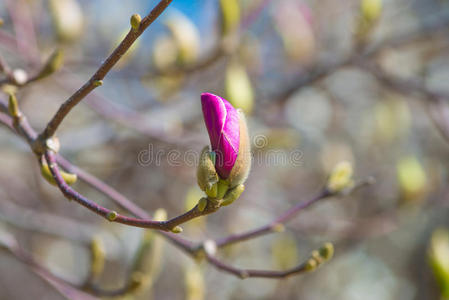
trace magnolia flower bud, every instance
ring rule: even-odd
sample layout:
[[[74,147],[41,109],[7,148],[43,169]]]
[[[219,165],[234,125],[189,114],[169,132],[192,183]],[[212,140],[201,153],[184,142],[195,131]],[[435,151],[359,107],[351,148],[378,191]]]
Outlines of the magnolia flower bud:
[[[202,107],[205,123],[209,134],[212,151],[215,152],[215,169],[221,179],[227,181],[230,189],[244,183],[248,175],[250,169],[251,161],[250,145],[246,120],[242,111],[237,110],[226,100],[218,96],[208,93],[201,94]]]

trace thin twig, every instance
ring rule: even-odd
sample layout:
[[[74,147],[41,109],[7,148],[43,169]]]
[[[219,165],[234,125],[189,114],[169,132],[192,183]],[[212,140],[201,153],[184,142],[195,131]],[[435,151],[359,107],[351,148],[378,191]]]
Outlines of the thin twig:
[[[93,90],[98,86],[96,83],[102,80],[132,45],[136,40],[156,19],[167,7],[173,0],[161,0],[158,4],[141,22],[138,30],[131,29],[123,40],[104,62],[90,79],[67,100],[61,105],[59,109],[47,125],[43,132],[40,135],[40,140],[44,142],[49,138],[53,136],[59,126],[69,112]]]
[[[300,202],[269,223],[265,225],[255,229],[242,233],[229,235],[229,236],[216,240],[215,241],[216,245],[218,248],[243,241],[251,239],[263,235],[274,232],[283,231],[283,225],[296,216],[300,212],[304,209],[310,206],[316,202],[333,195],[325,189],[315,196],[308,200],[303,202]]]
[[[294,275],[306,272],[308,271],[306,261],[290,269],[284,271],[268,270],[244,269],[235,267],[231,265],[225,263],[221,261],[214,256],[207,253],[207,260],[214,265],[218,269],[234,275],[242,279],[253,277],[254,278],[267,278],[274,279],[285,278]]]

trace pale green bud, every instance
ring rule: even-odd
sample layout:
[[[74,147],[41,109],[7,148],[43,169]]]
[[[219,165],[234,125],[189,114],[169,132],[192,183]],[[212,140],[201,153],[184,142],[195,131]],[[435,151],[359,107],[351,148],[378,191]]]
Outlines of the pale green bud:
[[[46,63],[37,76],[37,78],[41,79],[46,77],[52,74],[60,69],[63,65],[64,59],[64,55],[62,50],[60,49],[56,49],[49,58]]]
[[[238,0],[220,0],[220,4],[222,16],[222,22],[221,26],[222,30],[222,34],[225,35],[235,30],[239,23],[240,19],[240,6],[238,2]]]
[[[105,253],[104,246],[100,238],[94,238],[91,242],[90,248],[91,256],[91,262],[90,269],[91,275],[95,278],[100,275],[104,268],[105,257]]]
[[[211,157],[208,145],[202,149],[197,170],[197,181],[199,186],[201,190],[205,191],[210,196],[214,198],[217,196],[218,188],[216,184],[218,183],[219,179],[218,175],[215,169],[214,163],[211,158]]]
[[[240,197],[245,188],[243,184],[241,184],[237,186],[228,190],[223,199],[221,206],[226,206],[230,204]]]
[[[11,117],[16,118],[20,116],[20,111],[18,106],[18,102],[16,97],[14,93],[10,93],[9,95],[8,110]]]
[[[319,252],[319,254],[325,261],[329,260],[333,257],[334,253],[334,247],[332,243],[326,243],[318,250]]]
[[[309,272],[312,271],[314,271],[317,267],[317,263],[315,259],[313,258],[309,258],[311,259],[308,259],[305,265],[305,270]]]
[[[172,228],[171,231],[171,232],[175,233],[179,233],[183,232],[183,231],[182,227],[178,226],[176,226]]]
[[[382,0],[362,0],[361,5],[361,13],[364,19],[371,21],[377,20],[380,16],[382,11]]]
[[[142,20],[141,16],[138,14],[133,14],[130,19],[130,24],[134,31],[138,31],[139,28]]]
[[[353,186],[354,183],[352,177],[353,172],[352,165],[346,161],[342,161],[335,166],[329,177],[327,184],[327,188],[329,192],[333,193],[337,193],[342,191],[342,190]]]
[[[204,211],[204,210],[206,207],[208,202],[207,198],[204,197],[202,198],[198,201],[198,205],[197,208],[200,212]]]
[[[47,164],[46,163],[42,163],[41,167],[41,171],[42,175],[50,184],[55,185],[56,185],[56,181],[55,181]],[[77,180],[77,175],[75,174],[65,172],[61,170],[60,169],[60,173],[65,182],[69,185],[70,185],[74,184]]]
[[[112,211],[107,214],[107,219],[112,222],[112,221],[116,220],[116,219],[118,215],[119,214],[115,211]]]
[[[236,108],[241,108],[244,112],[248,114],[252,111],[254,102],[254,93],[252,85],[250,79],[246,70],[240,63],[233,62],[228,65],[226,72],[226,81],[225,81],[227,100]]]
[[[223,198],[226,194],[229,189],[229,182],[225,180],[221,179],[220,179],[217,185],[218,186],[217,197],[215,198],[219,199],[223,199]]]

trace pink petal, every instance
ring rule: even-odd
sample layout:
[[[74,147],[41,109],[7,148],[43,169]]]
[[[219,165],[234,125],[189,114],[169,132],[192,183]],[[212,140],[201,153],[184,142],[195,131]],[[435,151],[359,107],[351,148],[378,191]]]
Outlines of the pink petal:
[[[233,167],[238,155],[240,134],[239,129],[239,116],[237,110],[226,100],[218,96],[208,93],[204,93],[201,95],[202,107],[205,123],[209,134],[212,150],[216,152],[216,169],[221,178],[226,179],[229,175]]]

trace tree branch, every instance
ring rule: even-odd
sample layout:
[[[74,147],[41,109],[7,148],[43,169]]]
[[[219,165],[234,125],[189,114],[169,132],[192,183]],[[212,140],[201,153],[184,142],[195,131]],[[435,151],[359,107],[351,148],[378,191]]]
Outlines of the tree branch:
[[[93,90],[98,86],[97,82],[101,81],[132,45],[136,40],[156,19],[168,6],[173,0],[161,0],[158,4],[141,22],[139,28],[135,31],[132,27],[127,35],[112,53],[104,62],[91,78],[78,90],[68,99],[64,102],[56,113],[47,125],[43,132],[39,135],[40,139],[44,144],[46,140],[54,135],[57,129],[69,112]]]

